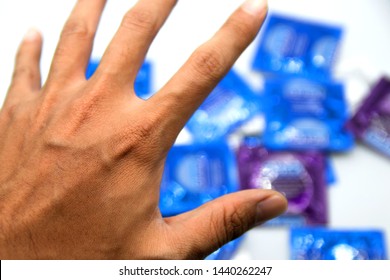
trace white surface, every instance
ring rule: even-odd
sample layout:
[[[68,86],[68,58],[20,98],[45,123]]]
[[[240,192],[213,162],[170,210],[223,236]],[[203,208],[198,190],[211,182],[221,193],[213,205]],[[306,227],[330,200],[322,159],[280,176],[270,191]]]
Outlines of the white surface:
[[[271,11],[279,11],[291,15],[299,15],[309,19],[314,19],[342,25],[346,29],[337,74],[347,83],[347,94],[351,107],[354,109],[366,92],[368,85],[385,73],[390,76],[390,38],[389,34],[390,20],[390,0],[269,0]],[[390,162],[359,144],[351,153],[332,156],[338,180],[337,184],[331,187],[329,192],[330,212],[330,227],[341,228],[378,228],[387,231],[387,244],[390,244],[390,202],[390,188],[389,184]],[[175,72],[197,46],[209,38],[240,3],[240,0],[182,0],[155,41],[148,56],[155,64],[157,74],[155,84],[157,89]],[[63,0],[0,0],[0,102],[4,98],[12,73],[14,55],[21,38],[28,28],[34,26],[42,31],[45,39],[42,66],[43,76],[47,74],[52,56],[61,28],[75,1]],[[285,259],[289,258],[288,245],[288,229],[270,229],[258,228],[249,233],[237,255],[236,259]],[[112,0],[107,5],[95,43],[94,56],[100,57],[116,29],[124,13],[136,1]],[[253,44],[238,61],[237,66],[242,73],[249,73],[249,67],[254,48]]]

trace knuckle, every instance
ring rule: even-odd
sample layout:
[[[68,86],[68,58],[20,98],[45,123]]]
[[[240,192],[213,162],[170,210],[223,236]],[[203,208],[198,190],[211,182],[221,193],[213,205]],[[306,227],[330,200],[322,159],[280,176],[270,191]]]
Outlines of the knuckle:
[[[130,157],[144,165],[152,164],[158,148],[158,142],[155,135],[156,127],[155,122],[150,119],[143,119],[142,122],[128,123],[126,128],[122,129],[120,133],[118,133],[110,143],[109,151],[109,161],[116,161],[122,158]]]
[[[64,44],[58,44],[57,49],[56,47],[55,53],[56,59],[59,59],[64,57],[66,58],[69,52],[69,48],[68,47],[63,45]],[[56,74],[60,71],[58,66],[56,65],[56,61],[54,60],[53,59],[53,64],[57,67],[52,67],[55,68],[50,70],[52,72],[49,74]],[[62,36],[63,38],[63,35]]]
[[[230,19],[226,24],[226,27],[232,31],[237,41],[241,41],[247,44],[253,40],[257,33],[258,29],[253,26],[254,25],[249,22],[236,19],[232,18],[234,19]]]
[[[88,39],[93,36],[93,32],[90,29],[87,24],[84,20],[75,19],[71,19],[69,20],[68,20],[64,27],[62,31],[62,36],[68,37],[69,36],[75,36],[79,38],[80,39]]]
[[[155,24],[154,15],[150,12],[146,10],[134,9],[133,9],[128,12],[127,12],[123,18],[121,25],[122,27],[131,31],[147,31],[149,32],[154,30],[155,28]]]
[[[84,102],[78,102],[70,106],[70,116],[69,125],[70,131],[74,132],[80,130],[92,117],[95,111],[95,109],[96,105],[94,103]]]
[[[232,205],[227,208],[225,207],[223,211],[223,215],[224,219],[223,219],[226,232],[226,236],[228,236],[228,240],[231,240],[238,237],[244,232],[249,229],[249,226],[245,217],[244,213],[237,208]]]
[[[223,219],[221,219],[220,215],[216,215],[216,214],[212,212],[209,220],[210,236],[214,238],[213,243],[217,245],[217,247],[220,247],[227,243],[229,239],[229,232],[226,227],[225,224],[225,213],[223,213]]]
[[[136,125],[131,129],[131,146],[133,147],[133,151],[135,155],[139,155],[143,158],[146,158],[154,148],[155,145],[153,144],[156,140],[154,136],[156,128],[153,121],[149,120],[143,120],[143,122]]]
[[[143,143],[147,142],[150,136],[152,128],[151,127],[148,122],[143,122],[135,125],[134,126],[130,131],[132,141],[135,147],[140,147],[139,143]]]
[[[219,79],[224,73],[226,71],[225,66],[224,59],[221,53],[214,49],[209,48],[205,49],[199,48],[193,55],[191,60],[194,70],[199,74],[205,77],[209,77],[212,79]]]
[[[112,73],[104,69],[100,70],[99,68],[99,78],[94,81],[93,83],[89,85],[89,91],[91,95],[99,96],[104,97],[111,97],[111,98],[121,92],[122,88],[117,84],[112,82],[115,77],[116,73]]]
[[[25,65],[18,65],[20,66],[16,67],[12,77],[12,80],[15,81],[19,79],[20,78],[25,77],[31,80],[34,78],[33,72],[31,68]]]
[[[8,104],[6,103],[1,110],[2,116],[3,116],[7,119],[11,120],[15,118],[14,117],[18,115],[19,111],[19,104],[11,103],[13,104]]]
[[[14,103],[9,103],[4,106],[1,111],[1,115],[2,120],[8,122],[13,123],[18,126],[22,128],[25,128],[29,126],[32,122],[31,114],[32,112],[31,108],[26,104],[21,103],[17,102],[12,102]]]
[[[66,128],[67,129],[63,128],[63,132],[68,135],[75,135],[79,131],[86,127],[93,121],[102,118],[102,112],[104,105],[107,96],[103,95],[98,91],[83,92],[85,94],[71,101],[68,105],[63,112],[65,118],[67,122]]]

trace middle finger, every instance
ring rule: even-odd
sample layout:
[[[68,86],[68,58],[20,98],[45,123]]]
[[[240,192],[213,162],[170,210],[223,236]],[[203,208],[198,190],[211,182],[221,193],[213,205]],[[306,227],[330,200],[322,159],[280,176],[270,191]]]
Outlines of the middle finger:
[[[143,62],[150,45],[172,10],[178,0],[140,0],[133,8],[126,13],[118,30],[103,56],[101,63],[96,72],[96,75],[100,75],[109,76],[110,81],[121,87],[131,86],[134,81],[138,71]]]

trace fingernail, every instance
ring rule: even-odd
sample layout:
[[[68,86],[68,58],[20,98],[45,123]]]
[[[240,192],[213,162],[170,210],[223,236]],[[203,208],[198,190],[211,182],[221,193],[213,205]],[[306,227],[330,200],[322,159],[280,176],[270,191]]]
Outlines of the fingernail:
[[[37,40],[40,36],[40,34],[38,30],[34,28],[32,28],[27,31],[27,32],[24,36],[23,40],[29,42]]]
[[[287,201],[285,197],[283,195],[279,194],[275,194],[257,204],[256,221],[256,225],[259,225],[273,218],[282,214],[286,211],[287,207]]]
[[[265,9],[267,8],[267,0],[246,0],[241,6],[244,11],[248,13],[253,15],[257,15]]]

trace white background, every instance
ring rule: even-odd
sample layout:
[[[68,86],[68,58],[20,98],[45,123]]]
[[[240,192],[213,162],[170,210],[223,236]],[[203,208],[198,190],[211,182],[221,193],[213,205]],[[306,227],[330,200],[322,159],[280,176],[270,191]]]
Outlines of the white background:
[[[255,261],[180,261],[170,261],[55,261],[2,261],[1,279],[6,280],[24,280],[31,279],[50,280],[54,278],[58,280],[81,279],[108,280],[123,279],[143,279],[147,280],[176,279],[194,279],[199,280],[204,279],[211,280],[224,279],[244,279],[248,280],[255,279],[265,279],[282,280],[289,279],[310,280],[314,279],[319,280],[340,279],[340,275],[348,275],[347,279],[362,280],[370,279],[381,280],[387,280],[390,272],[390,261],[367,261],[363,262],[353,261],[346,262],[338,261],[285,261],[281,260]],[[226,267],[241,268],[247,267],[249,271],[253,271],[249,267],[266,267],[265,271],[268,273],[269,269],[268,267],[272,267],[269,275],[253,275],[239,276],[223,274],[214,275],[214,267],[218,272],[221,267],[226,268]],[[138,268],[149,269],[167,269],[171,270],[177,267],[176,276],[157,276],[153,273],[154,276],[149,275],[137,276],[119,276],[119,270],[125,267],[133,271]],[[192,271],[193,276],[185,276],[182,274],[187,274]],[[201,268],[203,273],[198,273]]]
[[[345,34],[336,75],[346,82],[348,98],[352,112],[367,91],[370,84],[374,82],[382,75],[390,75],[390,0],[269,0],[270,11],[278,11],[290,15],[299,15],[306,19],[314,19],[340,25],[345,28]],[[360,229],[371,228],[383,229],[390,235],[390,186],[389,181],[390,161],[359,144],[354,150],[346,154],[332,155],[338,182],[329,189],[330,215],[330,228]],[[214,33],[227,17],[241,2],[240,0],[181,0],[162,31],[158,36],[148,55],[149,59],[153,61],[156,75],[154,83],[156,90],[175,72],[197,46],[206,40]],[[31,27],[39,28],[44,35],[44,48],[42,62],[42,72],[46,76],[61,28],[75,1],[65,0],[0,0],[0,102],[4,97],[11,78],[15,52],[24,33]],[[251,231],[247,236],[235,259],[288,259],[288,228],[270,229],[259,228]],[[129,0],[110,0],[102,19],[95,43],[94,56],[100,57],[115,31],[123,14],[136,2]],[[237,68],[248,77],[252,77],[249,67],[256,42],[244,54],[237,63]],[[390,238],[387,234],[387,244],[390,244]]]

